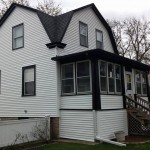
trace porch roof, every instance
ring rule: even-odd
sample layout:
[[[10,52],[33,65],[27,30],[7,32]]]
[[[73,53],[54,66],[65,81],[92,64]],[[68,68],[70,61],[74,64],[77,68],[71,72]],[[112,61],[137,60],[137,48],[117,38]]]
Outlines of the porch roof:
[[[89,50],[77,53],[65,55],[64,56],[60,56],[52,57],[51,60],[58,61],[62,63],[77,61],[87,59],[100,59],[111,62],[119,64],[123,66],[134,68],[140,70],[146,71],[150,71],[150,66],[147,65],[134,60],[132,60],[128,58],[109,52],[99,49],[91,49],[93,50]]]

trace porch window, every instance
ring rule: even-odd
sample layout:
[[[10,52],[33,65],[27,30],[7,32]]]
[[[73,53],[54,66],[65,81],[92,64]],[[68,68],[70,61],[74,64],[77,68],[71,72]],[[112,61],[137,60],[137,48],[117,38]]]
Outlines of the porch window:
[[[115,73],[116,87],[116,91],[117,93],[121,93],[121,69],[119,65],[115,65]]]
[[[101,92],[102,92],[106,93],[107,91],[107,63],[103,61],[101,61],[100,64],[100,84],[101,82],[100,86]]]
[[[90,68],[89,61],[85,61],[83,62],[77,62],[77,70],[76,68],[77,72],[77,92],[80,93],[85,92],[89,92],[91,91],[90,84]]]
[[[61,75],[62,91],[62,95],[69,95],[86,93],[91,92],[91,74],[90,69],[91,71],[90,62],[91,61],[85,60],[87,61],[82,61],[74,63],[64,64],[61,66]]]
[[[101,93],[119,94],[121,93],[121,67],[119,65],[108,62],[102,61],[99,62],[99,67],[100,81],[100,85]]]
[[[147,89],[146,76],[147,78],[146,73],[138,71],[136,71],[135,74],[135,81],[136,89],[136,93],[140,95],[146,95],[147,93]]]
[[[74,64],[72,63],[70,64],[66,64],[62,65],[62,94],[73,94],[74,92]]]
[[[108,89],[109,93],[114,93],[115,88],[114,83],[114,67],[112,63],[108,63]]]

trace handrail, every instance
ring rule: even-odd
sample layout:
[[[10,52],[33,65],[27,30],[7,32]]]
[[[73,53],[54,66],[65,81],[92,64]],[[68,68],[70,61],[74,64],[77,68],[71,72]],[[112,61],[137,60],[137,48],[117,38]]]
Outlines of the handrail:
[[[125,100],[126,104],[127,106],[128,104],[128,107],[132,106],[132,107],[141,109],[142,112],[147,112],[145,113],[149,116],[147,117],[150,117],[150,108],[145,106],[145,105],[142,104],[135,100],[134,100],[131,98],[125,95],[126,101]]]
[[[150,107],[150,102],[149,102],[137,95],[135,95],[135,97],[136,101],[137,101],[143,105],[148,106],[149,109]]]

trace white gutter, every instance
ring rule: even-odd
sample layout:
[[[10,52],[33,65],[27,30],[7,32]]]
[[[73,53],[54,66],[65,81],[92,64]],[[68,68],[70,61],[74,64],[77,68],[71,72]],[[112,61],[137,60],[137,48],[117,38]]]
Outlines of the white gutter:
[[[119,146],[125,146],[126,148],[126,144],[121,143],[113,141],[106,139],[101,138],[97,136],[96,135],[96,139],[101,141],[104,142],[112,144]]]

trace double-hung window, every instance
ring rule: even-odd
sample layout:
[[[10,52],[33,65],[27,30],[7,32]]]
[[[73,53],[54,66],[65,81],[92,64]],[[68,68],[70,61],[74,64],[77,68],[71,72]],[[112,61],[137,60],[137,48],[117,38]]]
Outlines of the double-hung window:
[[[74,85],[75,87],[74,80],[74,64],[72,63],[68,64],[63,64],[62,67],[62,75],[61,73],[62,80],[62,93],[67,95],[68,94],[74,94],[75,92],[75,90]]]
[[[74,63],[64,64],[61,65],[61,75],[62,95],[67,95],[78,94],[82,94],[86,93],[91,92],[91,75],[90,71],[91,69],[90,65],[90,61],[89,61],[85,60],[87,61],[82,61]]]
[[[79,26],[80,40],[80,45],[83,46],[88,47],[88,28],[87,24],[83,23],[84,22],[79,22]]]
[[[103,32],[99,30],[96,29],[96,48],[99,49],[103,49]]]
[[[18,49],[24,47],[24,26],[25,25],[22,24],[18,25],[12,28],[12,46],[13,50],[16,49]]]
[[[135,71],[135,79],[136,93],[140,95],[146,95],[147,93],[147,85],[146,78],[146,76],[147,78],[146,73],[138,71]]]
[[[35,72],[36,74],[35,69],[35,65],[33,65],[31,66],[23,67],[22,70],[22,96],[34,96],[36,92],[35,89],[35,77],[36,79]]]
[[[120,89],[122,88],[121,85],[121,69],[120,65],[115,64],[108,62],[103,61],[99,61],[99,67],[100,83],[100,87],[101,93],[117,94],[120,94],[122,90]]]

